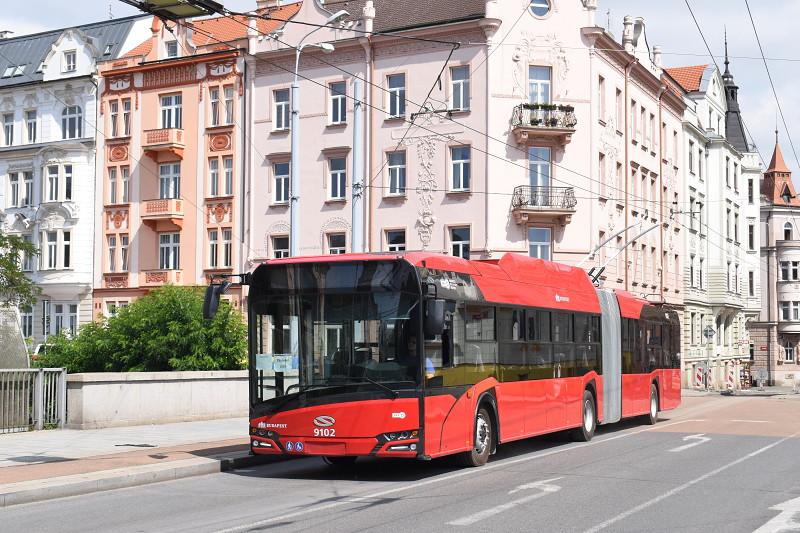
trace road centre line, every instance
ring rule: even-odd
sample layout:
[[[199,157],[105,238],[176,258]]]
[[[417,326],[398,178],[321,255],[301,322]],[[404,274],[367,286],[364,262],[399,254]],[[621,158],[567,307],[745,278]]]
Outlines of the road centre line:
[[[701,476],[672,489],[656,497],[630,509],[585,531],[585,533],[595,533],[657,503],[663,500],[681,492],[713,476],[756,456],[788,440],[796,437],[800,434],[800,430],[791,435],[774,442],[729,463],[713,470]]]
[[[261,520],[248,524],[220,530],[216,533],[237,533],[264,526],[277,521],[282,521],[308,514],[315,513],[346,505],[364,502],[389,495],[471,475],[479,475],[496,469],[547,457],[581,448],[597,445],[647,432],[659,428],[663,428],[689,422],[697,422],[703,420],[687,419],[663,424],[659,424],[635,431],[626,432],[610,437],[577,444],[515,459],[495,462],[482,467],[462,470],[446,475],[385,490],[362,496],[356,496],[345,501],[340,501],[313,507]]]

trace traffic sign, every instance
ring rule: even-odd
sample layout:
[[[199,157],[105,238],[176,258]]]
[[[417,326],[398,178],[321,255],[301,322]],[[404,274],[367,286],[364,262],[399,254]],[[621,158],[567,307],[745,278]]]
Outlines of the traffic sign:
[[[706,339],[710,339],[715,335],[716,331],[711,326],[707,326],[703,331],[703,333],[706,338]]]

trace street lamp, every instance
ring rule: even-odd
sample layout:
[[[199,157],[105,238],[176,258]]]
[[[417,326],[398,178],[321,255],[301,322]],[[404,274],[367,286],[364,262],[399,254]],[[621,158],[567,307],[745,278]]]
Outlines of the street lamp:
[[[300,182],[299,133],[300,122],[299,117],[299,86],[298,79],[300,54],[305,47],[317,47],[327,54],[336,50],[333,44],[325,42],[321,43],[303,43],[307,38],[325,26],[319,26],[305,35],[295,48],[296,52],[294,75],[293,83],[291,87],[291,145],[290,180],[291,186],[290,209],[290,255],[294,257],[299,255],[299,233],[300,223],[299,218]],[[330,25],[350,15],[346,10],[340,10],[326,19],[325,25]]]

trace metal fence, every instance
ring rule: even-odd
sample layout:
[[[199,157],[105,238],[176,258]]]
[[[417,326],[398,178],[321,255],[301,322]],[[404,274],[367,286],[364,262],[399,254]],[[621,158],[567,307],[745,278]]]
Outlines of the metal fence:
[[[64,427],[66,420],[66,369],[16,369],[8,370],[0,369],[0,434],[5,433],[46,429],[44,428]]]
[[[570,210],[575,209],[577,201],[572,187],[528,186],[524,185],[515,187],[512,197],[512,209],[527,208],[548,208]]]

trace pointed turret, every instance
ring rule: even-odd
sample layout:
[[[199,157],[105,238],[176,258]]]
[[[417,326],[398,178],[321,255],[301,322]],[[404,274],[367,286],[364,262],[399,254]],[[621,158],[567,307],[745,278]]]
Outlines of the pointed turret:
[[[796,195],[791,176],[791,172],[784,161],[778,141],[778,132],[776,129],[776,141],[774,151],[768,168],[764,174],[764,178],[762,182],[762,193],[772,204],[779,205],[783,205],[800,206],[800,200]]]
[[[722,76],[725,91],[727,107],[726,116],[726,139],[738,150],[744,153],[750,151],[750,147],[747,141],[741,116],[738,101],[738,88],[730,71],[729,66],[727,36],[725,33],[725,70]]]

